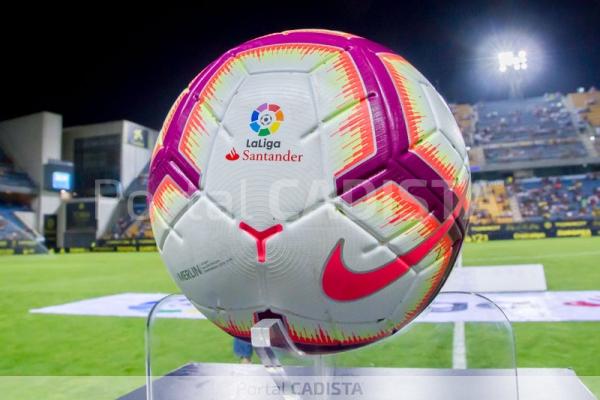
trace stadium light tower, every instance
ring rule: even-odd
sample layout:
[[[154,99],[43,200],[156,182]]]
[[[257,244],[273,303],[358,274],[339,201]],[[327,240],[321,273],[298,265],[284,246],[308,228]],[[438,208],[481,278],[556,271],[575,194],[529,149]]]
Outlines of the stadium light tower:
[[[499,71],[506,76],[507,79],[510,86],[510,98],[522,98],[523,96],[522,86],[523,74],[528,68],[528,62],[527,53],[524,49],[517,52],[511,51],[502,51],[498,53]]]
[[[541,39],[533,32],[522,29],[506,27],[503,31],[494,31],[484,36],[479,45],[475,47],[476,61],[482,82],[482,86],[493,90],[500,89],[505,90],[508,86],[510,98],[521,98],[526,95],[528,84],[542,77],[543,69],[549,65],[545,60]]]

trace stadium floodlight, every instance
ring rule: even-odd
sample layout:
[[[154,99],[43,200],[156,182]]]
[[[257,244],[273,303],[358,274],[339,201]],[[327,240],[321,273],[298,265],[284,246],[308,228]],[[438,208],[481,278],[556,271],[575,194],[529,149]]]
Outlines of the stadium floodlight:
[[[477,66],[480,72],[481,85],[491,90],[509,88],[509,98],[524,98],[524,86],[540,78],[543,69],[548,67],[548,63],[544,62],[542,43],[535,33],[527,30],[508,28],[502,32],[495,31],[483,36],[483,41],[475,48]]]
[[[503,51],[499,53],[498,52],[499,71],[504,73],[505,72],[512,68],[514,71],[525,70],[528,68],[527,59],[527,52],[524,50],[519,50],[516,54],[512,51]]]

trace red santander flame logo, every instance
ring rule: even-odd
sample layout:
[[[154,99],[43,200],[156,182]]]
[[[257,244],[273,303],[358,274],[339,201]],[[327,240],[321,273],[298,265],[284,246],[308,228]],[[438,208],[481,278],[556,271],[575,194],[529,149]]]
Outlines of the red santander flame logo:
[[[238,153],[236,152],[235,148],[232,148],[225,156],[226,159],[230,161],[234,161],[239,159],[240,157]]]

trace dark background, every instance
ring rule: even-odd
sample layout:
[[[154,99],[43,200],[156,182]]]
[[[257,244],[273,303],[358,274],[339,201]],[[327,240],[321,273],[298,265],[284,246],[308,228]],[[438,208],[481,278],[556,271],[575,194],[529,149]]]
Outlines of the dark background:
[[[0,120],[42,110],[63,113],[65,126],[126,118],[158,129],[175,97],[203,67],[225,50],[256,36],[287,29],[316,27],[348,31],[385,44],[408,59],[429,78],[448,101],[465,103],[506,97],[506,88],[496,82],[497,76],[481,66],[491,62],[493,71],[495,50],[483,45],[489,37],[514,30],[537,43],[543,54],[537,64],[543,66],[527,84],[526,95],[535,95],[550,91],[573,92],[578,86],[600,85],[600,52],[598,48],[600,33],[600,3],[596,1],[402,1],[388,2],[367,0],[304,2],[300,3],[256,1],[240,4],[235,0],[214,0],[186,5],[169,2],[153,5],[148,2],[137,6],[85,4],[81,6],[40,5],[26,2],[4,9],[0,33],[2,49],[0,81]]]

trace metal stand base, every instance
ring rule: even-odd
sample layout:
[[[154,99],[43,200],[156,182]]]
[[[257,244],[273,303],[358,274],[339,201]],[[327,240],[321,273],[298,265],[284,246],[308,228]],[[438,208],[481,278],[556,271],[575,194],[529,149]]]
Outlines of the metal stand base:
[[[246,365],[221,362],[215,355],[215,345],[197,334],[191,346],[186,346],[183,354],[174,354],[172,344],[180,341],[180,335],[206,331],[208,320],[173,320],[166,311],[185,299],[180,295],[168,296],[156,305],[148,319],[146,336],[147,356],[147,385],[121,399],[125,400],[142,399],[154,400],[251,399],[255,400],[270,399],[343,399],[478,400],[557,399],[590,400],[594,398],[571,372],[562,370],[540,371],[524,370],[526,380],[517,380],[513,334],[510,324],[500,309],[483,296],[466,293],[441,293],[431,307],[408,327],[391,337],[361,348],[336,354],[316,355],[305,354],[295,346],[282,322],[277,319],[261,320],[251,328],[251,342],[261,364]],[[472,305],[482,313],[480,322],[452,319]],[[456,329],[458,322],[438,322],[443,315],[452,315],[451,321],[460,321],[460,329]],[[231,349],[216,347],[232,360]],[[152,371],[173,371],[163,376],[154,376]]]
[[[153,382],[154,398],[178,400],[230,399],[235,400],[272,400],[302,398],[302,392],[307,399],[324,399],[355,400],[359,399],[420,400],[454,399],[471,400],[505,400],[505,390],[495,390],[496,385],[506,384],[507,370],[464,370],[460,371],[447,369],[384,369],[361,368],[338,371],[341,375],[335,378],[336,385],[323,386],[323,392],[310,377],[313,369],[306,367],[293,370],[294,385],[287,396],[282,393],[268,372],[260,365],[249,365],[209,363],[205,364],[191,363]],[[519,369],[519,400],[596,400],[573,371],[565,369]],[[146,400],[146,387],[142,387],[118,399],[123,400]]]

